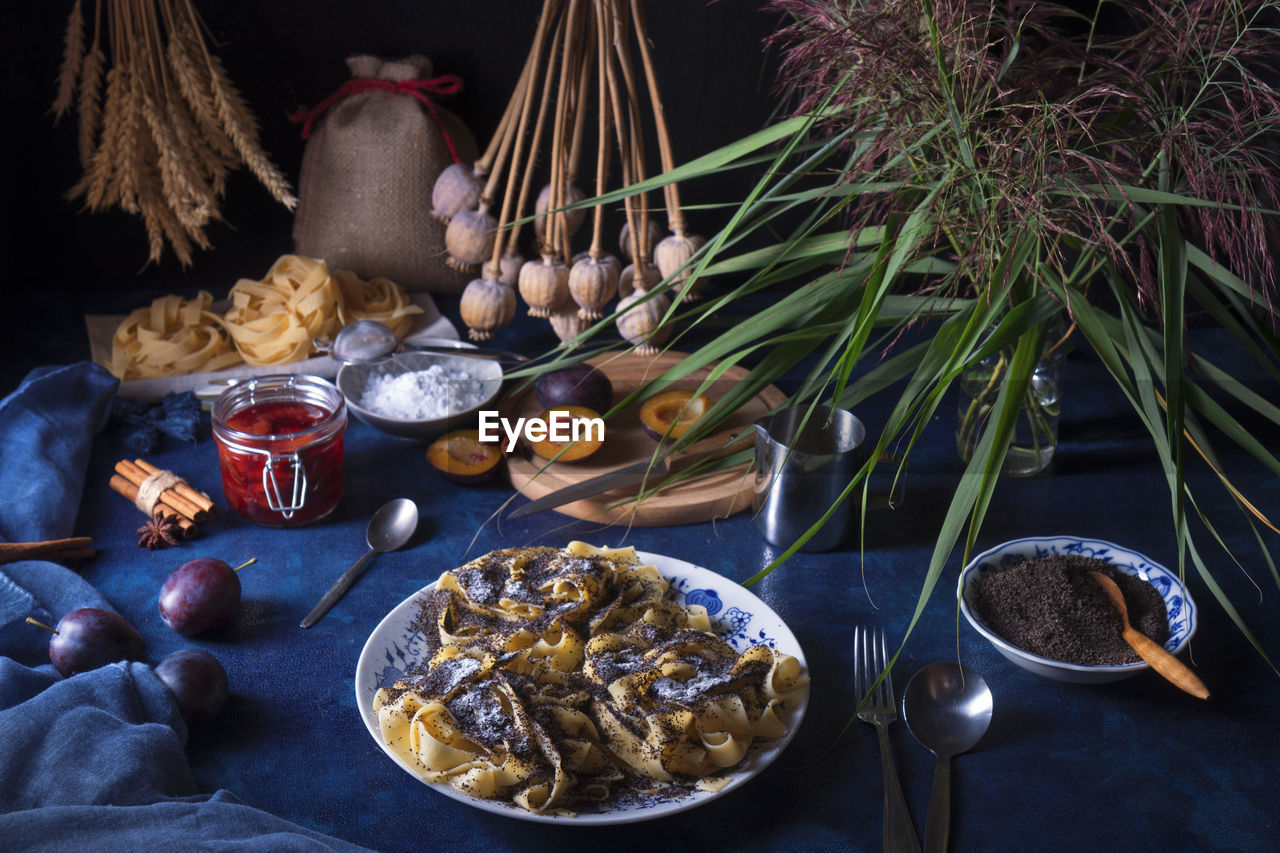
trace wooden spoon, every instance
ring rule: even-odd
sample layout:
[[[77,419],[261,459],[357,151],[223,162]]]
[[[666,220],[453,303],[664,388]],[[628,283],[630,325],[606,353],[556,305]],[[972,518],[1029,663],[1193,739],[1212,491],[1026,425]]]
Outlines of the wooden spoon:
[[[1131,626],[1123,593],[1112,579],[1103,573],[1090,571],[1093,578],[1105,591],[1112,605],[1121,617],[1123,628],[1122,635],[1128,644],[1162,676],[1184,691],[1201,699],[1207,699],[1210,694],[1203,682],[1183,663],[1164,648]]]

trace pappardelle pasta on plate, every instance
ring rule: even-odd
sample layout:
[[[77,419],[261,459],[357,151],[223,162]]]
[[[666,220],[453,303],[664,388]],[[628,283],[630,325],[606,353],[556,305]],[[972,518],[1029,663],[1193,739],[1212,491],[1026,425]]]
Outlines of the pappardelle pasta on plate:
[[[393,686],[379,689],[372,700],[385,746],[425,781],[444,783],[473,797],[509,802],[534,814],[570,814],[638,798],[673,799],[695,790],[715,790],[756,740],[787,735],[786,703],[803,692],[807,679],[798,659],[766,645],[749,646],[741,653],[714,633],[705,607],[676,603],[667,581],[654,566],[642,564],[632,549],[601,549],[576,541],[564,548],[522,548],[494,551],[442,576],[420,600],[414,626],[427,637],[423,661],[408,668]]]

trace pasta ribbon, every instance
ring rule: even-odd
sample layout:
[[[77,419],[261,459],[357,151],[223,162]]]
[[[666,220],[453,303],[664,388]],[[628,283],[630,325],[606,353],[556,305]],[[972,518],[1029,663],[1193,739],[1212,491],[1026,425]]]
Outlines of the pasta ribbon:
[[[398,338],[411,331],[414,316],[423,313],[422,308],[410,303],[402,287],[384,277],[365,281],[349,270],[330,270],[324,261],[297,255],[284,255],[277,259],[262,280],[240,279],[229,291],[231,306],[223,316],[211,311],[212,297],[202,290],[193,301],[173,295],[157,298],[150,305],[133,311],[118,327],[113,337],[110,371],[123,380],[162,377],[219,370],[243,362],[256,366],[281,365],[305,359],[315,352],[315,337],[331,337],[349,322],[372,319],[386,324]]]
[[[500,549],[442,575],[422,604],[418,624],[435,630],[426,636],[431,657],[374,698],[385,743],[426,779],[447,783],[474,796],[505,800],[535,813],[565,813],[582,805],[606,802],[621,788],[639,794],[661,788],[665,797],[675,791],[723,786],[724,778],[709,778],[739,763],[757,739],[782,737],[787,731],[782,712],[789,697],[806,682],[797,659],[758,644],[742,654],[711,632],[706,608],[680,606],[656,567],[641,564],[633,549],[606,549],[575,542],[564,548]]]
[[[357,276],[352,270],[336,269],[331,272],[342,294],[342,303],[338,312],[342,325],[359,320],[372,320],[386,324],[397,338],[403,337],[410,331],[414,315],[423,313],[422,308],[409,302],[404,290],[397,284],[385,278],[376,278],[366,281]]]
[[[230,297],[232,304],[225,317],[225,322],[244,360],[255,366],[285,364],[303,359],[314,351],[313,339],[320,336],[331,337],[341,328],[342,293],[323,261],[295,255],[279,257],[261,281],[241,279],[231,288]]]
[[[194,299],[188,300],[175,295],[160,296],[148,306],[134,310],[120,324],[113,335],[110,371],[123,381],[220,370],[240,362],[240,358],[220,317],[211,311],[212,296],[201,290]]]

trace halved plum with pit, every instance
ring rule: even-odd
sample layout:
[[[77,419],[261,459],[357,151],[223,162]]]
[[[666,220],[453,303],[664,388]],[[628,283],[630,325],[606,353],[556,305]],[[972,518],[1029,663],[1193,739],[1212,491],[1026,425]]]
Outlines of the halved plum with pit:
[[[539,457],[560,462],[576,462],[588,458],[601,448],[604,441],[601,416],[596,410],[581,406],[559,406],[546,410],[536,418],[546,426],[537,428],[546,437],[539,440],[529,440],[530,447]],[[529,427],[525,427],[527,436]]]
[[[447,479],[456,483],[469,485],[485,482],[495,475],[503,458],[499,444],[481,442],[478,430],[465,429],[450,432],[440,437],[427,448],[426,455],[428,462]]]
[[[655,440],[679,438],[691,429],[712,407],[713,401],[704,394],[699,394],[691,390],[667,390],[647,399],[642,405],[640,411],[640,421],[646,433]]]

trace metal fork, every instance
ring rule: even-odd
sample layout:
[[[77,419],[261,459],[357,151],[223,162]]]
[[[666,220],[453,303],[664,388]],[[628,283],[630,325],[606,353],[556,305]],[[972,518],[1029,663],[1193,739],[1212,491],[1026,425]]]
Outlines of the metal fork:
[[[885,853],[920,852],[921,846],[902,792],[888,734],[889,726],[898,716],[890,671],[886,671],[888,660],[884,629],[868,629],[858,625],[854,635],[855,691],[858,698],[857,719],[875,726],[878,735],[882,764],[884,796],[884,820],[883,841]]]

